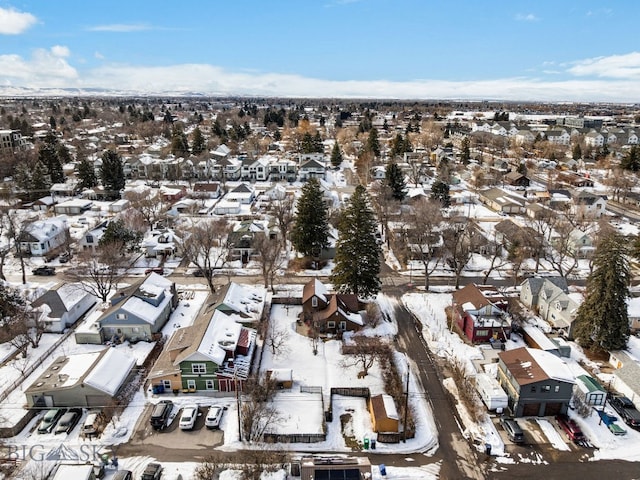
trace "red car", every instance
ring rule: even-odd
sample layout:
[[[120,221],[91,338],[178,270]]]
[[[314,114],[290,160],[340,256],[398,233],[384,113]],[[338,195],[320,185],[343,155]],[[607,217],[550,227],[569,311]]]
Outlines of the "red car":
[[[580,428],[575,421],[571,419],[566,415],[556,415],[556,421],[560,427],[567,435],[569,439],[575,443],[580,443],[585,441],[585,437],[583,433]]]

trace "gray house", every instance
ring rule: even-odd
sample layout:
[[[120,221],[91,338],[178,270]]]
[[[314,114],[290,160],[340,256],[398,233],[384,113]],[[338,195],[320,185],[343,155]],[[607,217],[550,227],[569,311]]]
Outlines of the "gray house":
[[[32,302],[31,307],[36,310],[41,322],[44,326],[45,331],[52,332],[61,332],[66,328],[72,325],[78,320],[96,303],[97,299],[92,295],[82,289],[79,285],[71,283],[60,283],[47,291]]]
[[[134,357],[116,348],[106,348],[101,351],[58,357],[25,391],[26,400],[29,407],[97,407],[107,405],[117,395],[133,374],[136,361]]]
[[[498,353],[498,381],[508,396],[509,407],[515,417],[530,416],[547,416],[561,414],[566,414],[572,397],[575,378],[564,361],[551,353],[540,350],[523,347]]]
[[[118,293],[111,300],[112,306],[104,312],[98,321],[102,331],[103,339],[110,341],[151,341],[154,334],[158,333],[165,324],[177,303],[177,293],[173,282],[155,273],[150,273],[142,282]]]

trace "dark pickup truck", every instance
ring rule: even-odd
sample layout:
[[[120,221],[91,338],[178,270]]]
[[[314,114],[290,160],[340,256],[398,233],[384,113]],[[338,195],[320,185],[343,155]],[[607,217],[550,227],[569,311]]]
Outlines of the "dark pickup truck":
[[[636,428],[640,428],[640,413],[630,399],[624,396],[619,396],[618,395],[610,397],[609,402],[611,406],[620,416],[627,425]]]

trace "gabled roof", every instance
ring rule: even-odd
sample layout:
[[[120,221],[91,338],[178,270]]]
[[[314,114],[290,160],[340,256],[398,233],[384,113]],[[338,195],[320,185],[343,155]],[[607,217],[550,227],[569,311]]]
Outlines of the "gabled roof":
[[[325,285],[317,279],[312,279],[304,285],[303,290],[303,294],[302,303],[306,303],[311,297],[316,296],[320,298],[323,302],[327,303],[327,296],[328,291]]]
[[[465,310],[464,305],[473,306],[473,310],[479,310],[488,305],[493,305],[499,308],[507,304],[507,300],[495,287],[488,285],[483,285],[469,284],[461,289],[454,292],[453,295],[453,299],[456,304]]]
[[[49,310],[47,317],[51,318],[61,318],[65,313],[70,311],[84,299],[92,295],[83,290],[78,284],[70,283],[59,283],[53,288],[48,290],[31,304],[32,308],[37,308],[46,304]]]
[[[574,384],[575,378],[571,371],[564,361],[552,353],[541,350],[522,347],[498,353],[498,356],[504,363],[506,367],[519,385],[524,385],[541,382],[547,380],[553,380]]]

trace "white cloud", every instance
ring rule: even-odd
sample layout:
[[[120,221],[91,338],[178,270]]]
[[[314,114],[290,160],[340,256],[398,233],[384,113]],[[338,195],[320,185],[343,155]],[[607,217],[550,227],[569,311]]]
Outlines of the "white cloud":
[[[114,32],[121,33],[143,31],[153,29],[150,25],[140,23],[136,24],[118,24],[100,25],[87,28],[87,30],[91,31],[108,32]]]
[[[97,51],[94,53],[94,57],[99,60],[104,60],[105,58],[105,57],[101,52]]]
[[[631,53],[620,55],[615,55],[604,57],[597,57],[574,62],[567,72],[577,76],[592,76],[608,78],[625,79],[640,79],[640,52],[631,52]]]
[[[640,78],[636,77],[620,80],[590,79],[556,80],[552,81],[529,77],[522,77],[475,81],[449,81],[431,80],[389,81],[385,79],[341,81],[312,78],[296,75],[249,71],[232,71],[208,64],[187,64],[153,67],[119,64],[107,64],[80,73],[67,62],[68,48],[57,46],[47,50],[37,50],[28,61],[16,55],[0,55],[0,68],[0,94],[10,91],[7,86],[38,88],[51,87],[86,88],[103,88],[123,93],[174,94],[197,92],[207,95],[242,95],[300,97],[386,98],[409,99],[491,99],[545,101],[591,101],[636,102],[640,100]]]
[[[0,55],[0,83],[7,85],[14,85],[34,87],[64,86],[72,82],[76,82],[78,78],[78,72],[63,58],[69,55],[68,47],[55,46],[50,49],[38,49],[33,52],[31,59],[26,60],[17,55]]]
[[[4,8],[0,7],[0,34],[10,35],[14,35],[22,33],[28,29],[38,21],[35,16],[29,13],[24,12],[20,12],[12,8]]]
[[[536,15],[531,13],[525,14],[520,13],[515,16],[516,20],[521,21],[525,21],[529,22],[538,21],[539,19]]]

